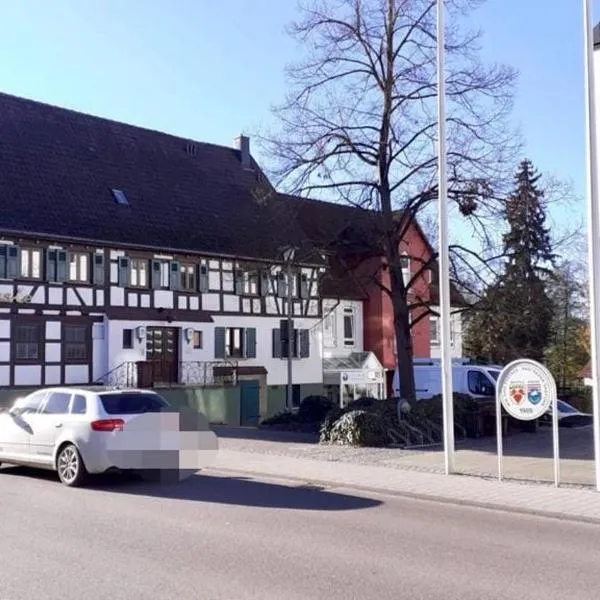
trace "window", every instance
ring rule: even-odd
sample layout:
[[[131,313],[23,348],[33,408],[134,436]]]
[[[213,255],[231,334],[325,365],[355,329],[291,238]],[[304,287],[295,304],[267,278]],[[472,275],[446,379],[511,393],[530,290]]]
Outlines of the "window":
[[[196,349],[202,349],[203,345],[203,338],[202,331],[196,330],[193,334],[193,348]]]
[[[41,360],[41,343],[40,326],[37,324],[31,324],[29,325],[16,325],[15,330],[15,357],[17,361],[26,362],[36,362]]]
[[[69,406],[71,398],[71,394],[63,392],[54,392],[49,395],[42,411],[43,414],[67,414],[69,411]]]
[[[405,255],[400,258],[400,262],[402,270],[403,280],[406,286],[409,282],[411,277],[410,260],[410,256]]]
[[[68,275],[69,281],[76,282],[89,282],[89,256],[85,253],[72,253],[69,257],[69,270]]]
[[[155,413],[160,412],[170,406],[159,394],[143,392],[119,392],[117,393],[107,393],[99,394],[99,398],[106,413],[110,415],[123,415],[132,414]]]
[[[294,329],[291,342],[291,355],[295,358],[308,358],[310,355],[310,331],[307,329]],[[272,329],[273,358],[287,358],[288,354],[288,343],[286,339],[286,332],[284,327]]]
[[[197,291],[196,276],[196,266],[192,264],[180,264],[180,285],[182,290],[189,291]]]
[[[431,344],[437,345],[441,344],[441,322],[439,317],[429,316],[430,328],[430,338]],[[454,329],[454,321],[451,317],[450,324],[450,344],[453,345],[454,343],[454,338],[455,334]]]
[[[344,346],[355,346],[355,331],[354,312],[353,308],[344,308]]]
[[[42,251],[38,249],[34,249],[22,248],[20,258],[20,274],[21,278],[30,279],[40,279],[42,276]]]
[[[299,291],[298,287],[299,277],[297,273],[292,273],[290,277],[289,278],[289,283],[291,286],[291,296],[294,298],[298,297],[299,293]]]
[[[256,338],[256,328],[235,328],[215,327],[215,359],[240,358],[256,358],[256,351],[257,347]]]
[[[227,357],[231,357],[242,358],[244,355],[244,328],[227,328],[225,335],[225,349]]]
[[[19,415],[37,413],[47,393],[46,391],[39,391],[18,400],[14,403],[10,410],[11,414]]]
[[[122,345],[123,349],[132,349],[133,347],[133,330],[131,329],[124,329],[122,333]]]
[[[241,295],[255,296],[259,295],[259,284],[260,278],[258,270],[254,269],[237,269],[235,276],[235,290],[236,294]]]
[[[168,261],[154,260],[152,262],[152,285],[153,289],[170,289],[170,264]]]
[[[481,371],[469,370],[468,373],[468,388],[471,393],[477,395],[490,396],[494,395],[494,387],[492,383]]]
[[[70,413],[75,414],[85,414],[87,409],[87,404],[86,399],[83,395],[76,394],[73,397]]]
[[[440,342],[439,319],[434,316],[429,316],[430,332],[430,338],[431,344],[439,344]]]
[[[112,193],[116,203],[125,206],[129,204],[128,200],[125,194],[122,190],[116,189],[112,189]]]
[[[65,362],[85,362],[88,358],[87,335],[87,327],[84,325],[65,325],[63,329],[63,356]]]
[[[131,259],[130,264],[130,273],[129,282],[131,287],[148,287],[148,261],[141,259]]]

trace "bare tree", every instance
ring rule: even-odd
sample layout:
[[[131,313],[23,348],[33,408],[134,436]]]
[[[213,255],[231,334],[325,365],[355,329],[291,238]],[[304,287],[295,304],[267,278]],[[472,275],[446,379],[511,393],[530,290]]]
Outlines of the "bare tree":
[[[375,282],[392,297],[402,397],[414,398],[413,356],[409,314],[413,309],[422,319],[428,309],[428,300],[416,298],[411,291],[427,270],[436,264],[437,252],[428,258],[410,255],[420,265],[409,281],[402,280],[402,243],[420,212],[437,199],[436,25],[434,0],[306,0],[301,7],[303,19],[293,24],[290,33],[304,44],[308,57],[289,68],[290,92],[284,104],[275,109],[280,125],[276,133],[262,137],[267,153],[276,166],[269,171],[276,184],[293,193],[341,202],[363,209],[373,250],[385,259],[382,271],[372,275]],[[462,25],[481,0],[446,0],[447,21],[446,40],[447,134],[449,193],[456,214],[467,218],[484,244],[483,249],[453,243],[453,271],[467,270],[473,278],[482,277],[481,266],[493,255],[493,244],[485,243],[487,224],[497,216],[499,202],[515,167],[518,139],[507,126],[516,74],[510,67],[483,64],[479,57],[480,31],[466,29]]]

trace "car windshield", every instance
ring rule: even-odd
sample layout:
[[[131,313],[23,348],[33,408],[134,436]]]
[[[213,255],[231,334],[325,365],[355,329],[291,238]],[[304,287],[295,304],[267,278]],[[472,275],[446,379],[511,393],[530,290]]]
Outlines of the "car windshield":
[[[122,393],[99,394],[102,405],[106,413],[111,415],[118,414],[124,415],[129,414],[139,414],[151,412],[159,412],[170,405],[160,396],[156,394],[124,392]]]
[[[564,401],[560,400],[558,400],[558,408],[560,412],[567,413],[574,413],[578,412],[574,407]]]

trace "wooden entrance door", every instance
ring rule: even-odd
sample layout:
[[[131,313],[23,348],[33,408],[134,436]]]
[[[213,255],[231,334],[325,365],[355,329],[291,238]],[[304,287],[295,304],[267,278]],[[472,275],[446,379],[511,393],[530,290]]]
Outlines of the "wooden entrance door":
[[[146,360],[150,367],[152,383],[154,385],[178,383],[179,367],[179,330],[176,328],[158,327],[147,327],[147,351]]]

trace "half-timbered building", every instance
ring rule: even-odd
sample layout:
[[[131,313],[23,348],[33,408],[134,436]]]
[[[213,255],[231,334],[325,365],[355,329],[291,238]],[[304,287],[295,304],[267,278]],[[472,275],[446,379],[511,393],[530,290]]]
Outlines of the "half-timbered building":
[[[287,318],[287,285],[291,286],[294,327],[292,347],[294,385],[322,384],[319,279],[325,259],[305,242],[303,234],[294,224],[286,202],[268,202],[275,193],[251,155],[248,138],[241,136],[234,148],[201,143],[0,93],[0,386],[27,386],[68,384],[195,385],[228,382],[233,378],[258,380],[261,391],[261,414],[265,413],[266,386],[286,386],[287,373],[280,335],[281,320]],[[289,271],[283,256],[290,248],[295,252]]]

